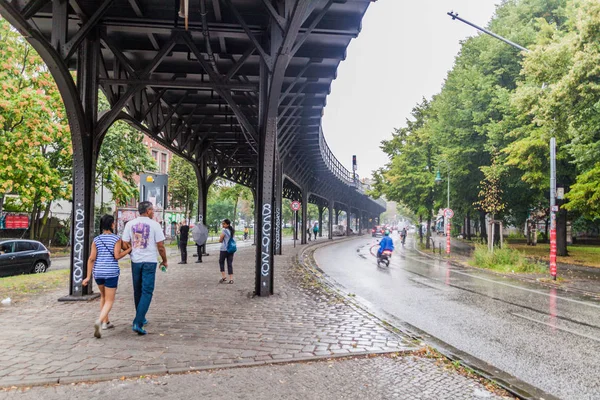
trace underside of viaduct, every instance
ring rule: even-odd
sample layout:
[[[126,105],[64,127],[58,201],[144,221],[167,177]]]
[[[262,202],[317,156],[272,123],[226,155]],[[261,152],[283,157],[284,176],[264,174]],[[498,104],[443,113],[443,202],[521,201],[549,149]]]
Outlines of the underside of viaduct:
[[[255,194],[257,247],[256,252],[256,295],[272,295],[274,255],[281,254],[281,206],[283,197],[302,201],[303,216],[310,201],[329,213],[329,233],[337,209],[355,215],[361,225],[385,210],[384,206],[366,195],[362,184],[334,157],[325,140],[321,125],[321,119],[331,85],[350,41],[357,36],[370,0],[188,0],[11,0],[0,0],[0,12],[33,46],[46,62],[55,79],[65,103],[72,136],[74,166],[71,282],[69,296],[83,299],[92,289],[82,286],[93,231],[95,167],[103,137],[114,121],[124,120],[192,163],[196,171],[199,190],[199,215],[206,215],[207,188],[219,177],[250,187]],[[112,109],[98,115],[98,94],[100,90],[106,95]]]

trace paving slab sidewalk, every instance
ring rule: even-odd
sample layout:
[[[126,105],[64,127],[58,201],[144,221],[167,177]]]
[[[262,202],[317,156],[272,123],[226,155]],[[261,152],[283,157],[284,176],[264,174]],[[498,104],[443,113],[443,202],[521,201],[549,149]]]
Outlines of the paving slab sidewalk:
[[[184,370],[231,365],[264,363],[280,360],[308,360],[322,356],[358,354],[372,352],[402,351],[415,348],[407,339],[389,331],[365,312],[348,307],[318,288],[301,286],[303,272],[293,266],[291,260],[295,250],[287,246],[284,255],[276,258],[275,294],[269,298],[252,298],[254,283],[254,247],[240,249],[234,259],[235,284],[218,284],[220,276],[216,256],[205,257],[205,263],[181,265],[172,264],[167,273],[157,272],[156,290],[149,314],[148,336],[139,336],[131,331],[131,323],[134,313],[130,270],[123,267],[116,302],[110,317],[116,328],[103,332],[102,340],[93,338],[93,322],[98,315],[99,302],[57,302],[67,288],[42,295],[27,302],[0,310],[2,324],[0,340],[0,387],[4,386],[77,381],[154,373],[178,372]]]
[[[500,395],[489,392],[485,386],[473,379],[468,378],[450,370],[445,370],[433,359],[412,356],[394,357],[375,357],[357,357],[322,361],[207,371],[186,374],[146,377],[139,379],[116,380],[92,384],[58,385],[51,387],[36,387],[26,391],[14,390],[0,393],[0,399],[36,400],[42,398],[47,400],[108,399],[138,399],[142,398],[183,399],[229,399],[250,398],[260,400],[284,399],[288,400],[323,399],[436,399],[502,399]]]

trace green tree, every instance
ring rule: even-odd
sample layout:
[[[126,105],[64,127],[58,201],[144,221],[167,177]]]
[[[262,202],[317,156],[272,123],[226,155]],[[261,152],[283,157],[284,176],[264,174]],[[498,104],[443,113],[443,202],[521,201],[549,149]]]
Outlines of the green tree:
[[[235,223],[236,225],[238,207],[240,200],[252,201],[252,193],[250,189],[242,185],[236,184],[231,185],[227,185],[222,187],[220,194],[221,197],[230,201],[233,203],[233,213],[231,219],[233,228],[235,229]]]
[[[193,167],[189,162],[178,156],[174,155],[169,166],[169,190],[172,205],[176,207],[183,208],[185,213],[185,218],[190,218],[198,199],[198,189],[196,175]]]
[[[383,141],[381,147],[391,160],[386,165],[374,174],[374,188],[371,194],[377,197],[384,195],[388,201],[396,201],[405,205],[423,220],[427,220],[427,242],[425,246],[429,247],[430,228],[435,196],[434,175],[435,164],[434,155],[439,153],[430,127],[427,123],[430,107],[428,101],[424,100],[411,111],[412,119],[406,120],[406,126],[395,130],[391,140]]]
[[[139,190],[133,176],[149,171],[153,171],[157,169],[156,163],[144,143],[144,134],[135,129],[124,121],[116,121],[107,132],[102,143],[96,169],[96,187],[100,186],[102,178],[104,181],[103,186],[108,188],[117,204],[125,204],[132,199],[139,197]],[[99,111],[105,111],[109,109],[109,103],[102,94],[99,98]]]
[[[70,133],[63,104],[55,83],[48,69],[34,49],[4,20],[0,18],[0,83],[2,87],[2,96],[0,100],[0,177],[0,205],[7,193],[17,194],[23,210],[31,212],[30,238],[39,237],[47,220],[51,205],[54,200],[70,198],[71,192],[70,180],[71,162],[71,152]]]

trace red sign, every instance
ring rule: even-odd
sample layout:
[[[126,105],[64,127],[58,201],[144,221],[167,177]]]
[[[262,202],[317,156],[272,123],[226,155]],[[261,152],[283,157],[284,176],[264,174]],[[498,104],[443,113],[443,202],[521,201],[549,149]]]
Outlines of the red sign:
[[[297,211],[299,210],[301,205],[300,202],[296,201],[293,201],[291,204],[291,206],[292,210]]]
[[[550,234],[550,272],[552,277],[556,277],[557,275],[557,256],[556,229],[551,229]]]
[[[446,222],[446,253],[449,254],[450,254],[451,238],[451,227],[449,218]]]
[[[453,210],[449,208],[446,208],[444,211],[444,214],[447,219],[453,218],[454,214]]]
[[[7,214],[5,218],[5,229],[27,229],[29,226],[29,219],[27,215]]]

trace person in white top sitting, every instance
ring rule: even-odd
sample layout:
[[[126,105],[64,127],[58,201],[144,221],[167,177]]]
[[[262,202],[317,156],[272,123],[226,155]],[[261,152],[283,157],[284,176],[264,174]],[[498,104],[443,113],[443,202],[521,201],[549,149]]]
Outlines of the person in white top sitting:
[[[133,321],[132,330],[142,336],[147,333],[143,326],[147,324],[146,316],[153,295],[157,265],[157,250],[161,257],[161,266],[167,268],[168,264],[164,243],[165,237],[160,224],[152,219],[154,215],[154,208],[152,202],[144,201],[138,204],[139,217],[128,222],[124,229],[122,239],[125,248],[131,247],[131,263],[136,315]]]

